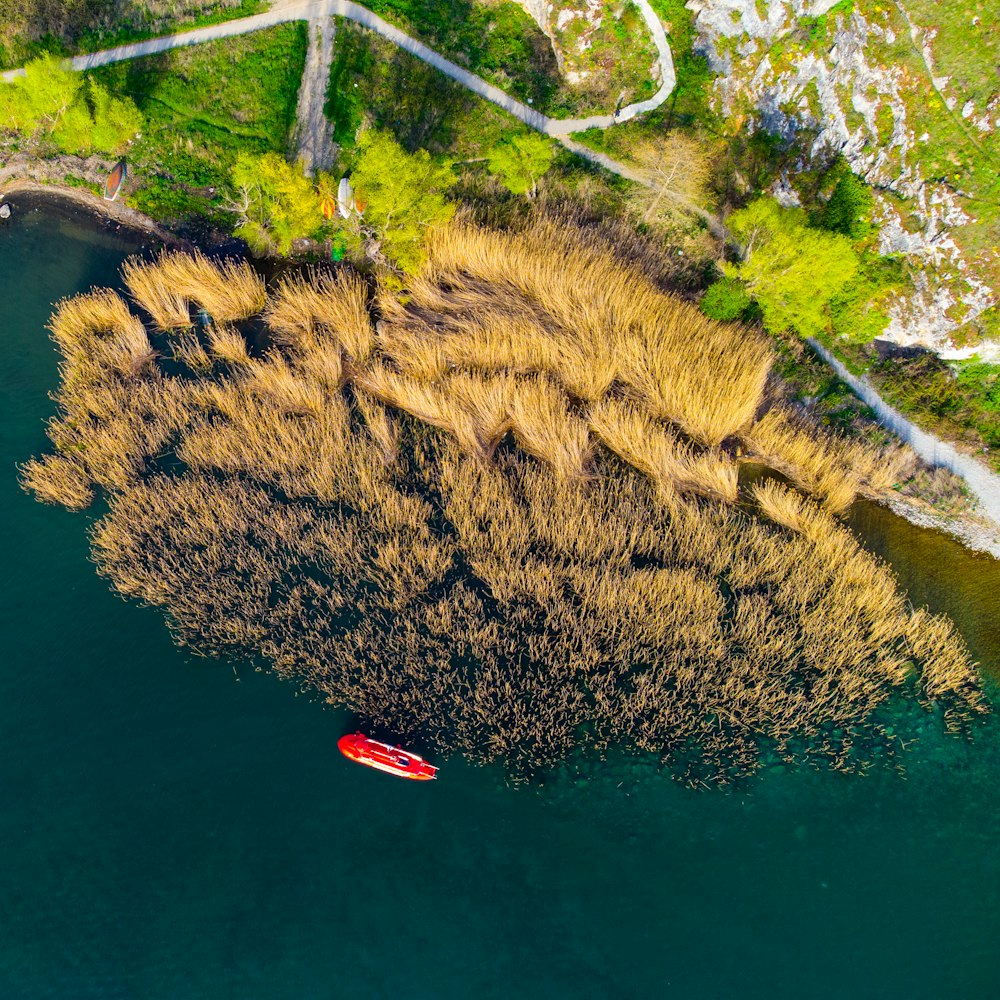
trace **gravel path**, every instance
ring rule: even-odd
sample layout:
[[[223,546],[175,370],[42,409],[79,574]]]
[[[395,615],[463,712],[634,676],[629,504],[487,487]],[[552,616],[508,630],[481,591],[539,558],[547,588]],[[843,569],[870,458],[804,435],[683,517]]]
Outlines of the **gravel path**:
[[[1000,526],[1000,477],[979,461],[916,426],[903,415],[888,404],[870,384],[854,375],[820,343],[810,338],[808,343],[876,414],[878,420],[912,448],[925,461],[932,465],[945,467],[961,477],[979,500],[981,513]]]
[[[318,171],[330,169],[334,164],[336,153],[333,137],[333,125],[324,113],[334,51],[335,22],[331,13],[332,0],[326,0],[320,7],[316,15],[309,23],[309,43],[304,71],[298,95],[296,124],[294,142],[298,159],[307,175],[314,177]]]

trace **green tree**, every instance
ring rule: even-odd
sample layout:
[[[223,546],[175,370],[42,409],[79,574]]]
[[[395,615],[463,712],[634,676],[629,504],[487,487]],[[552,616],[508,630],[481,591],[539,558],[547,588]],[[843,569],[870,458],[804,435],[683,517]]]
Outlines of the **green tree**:
[[[455,180],[450,164],[436,162],[422,149],[410,154],[386,134],[370,130],[361,133],[351,180],[360,201],[366,203],[364,222],[378,241],[385,257],[405,272],[414,273],[423,261],[425,237],[429,228],[445,223],[454,216],[455,206],[447,201],[443,193]]]
[[[298,165],[293,166],[276,153],[270,152],[258,156],[243,152],[230,169],[230,178],[234,191],[226,206],[237,216],[236,234],[245,239],[255,253],[262,254],[273,252],[289,254],[294,239],[315,236],[324,225],[319,193]]]
[[[24,77],[16,78],[12,84],[0,84],[0,126],[29,136],[50,138],[60,151],[72,154],[84,154],[92,152],[120,153],[143,126],[142,114],[131,99],[114,97],[100,84],[73,71],[64,60],[48,54],[28,64]]]
[[[856,241],[864,239],[872,232],[873,227],[871,219],[874,202],[871,190],[858,176],[848,170],[844,170],[836,184],[832,193],[821,214],[821,223],[826,229],[843,234]]]
[[[142,113],[131,99],[113,96],[99,82],[91,80],[89,84],[88,101],[92,110],[93,121],[92,142],[93,148],[102,151],[115,153],[119,152],[142,130],[144,122]]]
[[[761,310],[766,328],[774,332],[792,329],[804,336],[814,336],[829,327],[828,305],[858,270],[858,258],[848,237],[808,227],[804,210],[781,208],[772,198],[761,198],[729,216],[728,225],[731,233],[743,248],[743,262],[723,265],[724,274],[743,282]]]
[[[490,150],[487,157],[489,168],[513,194],[518,195],[528,192],[533,198],[537,191],[537,181],[550,169],[554,156],[554,146],[548,139],[538,133],[526,132],[502,141]]]
[[[38,130],[51,131],[72,105],[78,100],[84,79],[71,70],[65,61],[54,55],[45,55],[27,64],[24,77],[18,77],[8,84],[0,84],[0,122],[4,127],[30,135]]]

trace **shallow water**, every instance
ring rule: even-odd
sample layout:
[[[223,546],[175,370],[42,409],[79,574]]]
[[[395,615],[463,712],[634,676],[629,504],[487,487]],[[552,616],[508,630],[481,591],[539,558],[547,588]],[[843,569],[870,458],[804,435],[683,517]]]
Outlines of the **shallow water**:
[[[349,722],[269,676],[191,657],[173,646],[157,612],[124,603],[96,575],[87,557],[86,528],[92,517],[39,506],[17,488],[14,464],[44,449],[57,357],[43,329],[52,301],[93,284],[113,284],[120,260],[138,247],[125,237],[18,204],[14,219],[0,227],[3,357],[0,367],[0,518],[6,542],[0,622],[0,999],[131,998],[446,1000],[453,998],[683,998],[687,1000],[994,998],[999,994],[1000,886],[1000,722],[990,721],[971,744],[941,736],[931,717],[916,718],[924,738],[910,750],[906,780],[890,771],[860,778],[775,768],[740,791],[691,792],[662,776],[649,761],[621,758],[570,766],[536,789],[508,788],[501,772],[447,761],[436,784],[415,786],[345,763],[334,745]],[[872,548],[891,559],[914,599],[952,613],[984,666],[1000,673],[996,613],[1000,566],[877,508],[859,507],[852,518]]]

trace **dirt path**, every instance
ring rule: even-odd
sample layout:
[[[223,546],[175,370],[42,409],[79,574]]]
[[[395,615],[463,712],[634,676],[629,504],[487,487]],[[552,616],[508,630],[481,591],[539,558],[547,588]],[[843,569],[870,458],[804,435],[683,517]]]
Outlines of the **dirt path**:
[[[326,116],[325,107],[334,51],[335,24],[331,11],[332,1],[326,0],[309,23],[309,43],[305,66],[298,96],[296,126],[294,140],[297,156],[307,175],[314,176],[318,171],[330,169],[334,164],[336,151],[333,139],[333,126]]]

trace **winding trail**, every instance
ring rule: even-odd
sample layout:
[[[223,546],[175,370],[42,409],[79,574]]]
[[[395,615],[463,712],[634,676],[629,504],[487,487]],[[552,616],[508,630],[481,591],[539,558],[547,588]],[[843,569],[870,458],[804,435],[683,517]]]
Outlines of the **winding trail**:
[[[837,374],[875,413],[880,423],[913,448],[919,457],[931,465],[945,467],[963,479],[979,500],[981,512],[1000,527],[1000,476],[976,459],[959,451],[952,445],[919,428],[886,402],[870,384],[854,375],[828,350],[820,343],[811,338],[807,342],[812,349],[835,370]]]

